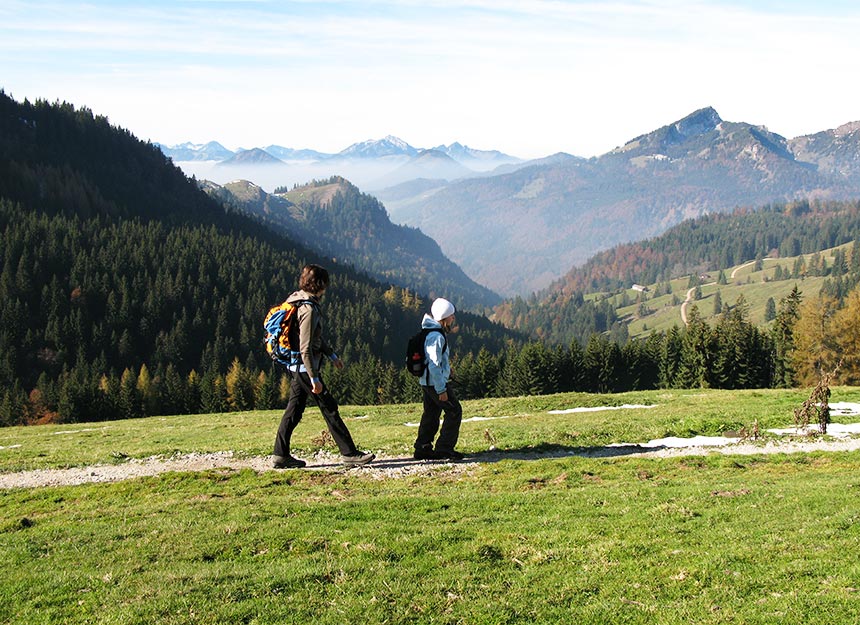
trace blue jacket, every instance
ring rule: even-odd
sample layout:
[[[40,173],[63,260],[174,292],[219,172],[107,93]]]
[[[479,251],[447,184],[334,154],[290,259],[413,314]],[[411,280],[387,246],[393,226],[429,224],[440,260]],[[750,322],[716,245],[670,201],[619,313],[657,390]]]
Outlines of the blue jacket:
[[[448,349],[446,349],[447,339],[443,332],[429,332],[426,337],[424,347],[427,363],[426,372],[420,377],[420,383],[425,386],[432,386],[439,395],[446,391],[447,385],[451,372]],[[441,324],[425,313],[422,323],[422,329],[430,328],[442,330]]]

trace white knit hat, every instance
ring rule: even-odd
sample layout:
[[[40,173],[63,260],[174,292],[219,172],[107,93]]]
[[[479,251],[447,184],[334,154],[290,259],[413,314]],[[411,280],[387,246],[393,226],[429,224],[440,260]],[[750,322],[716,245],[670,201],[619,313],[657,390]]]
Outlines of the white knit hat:
[[[437,298],[433,303],[431,307],[431,313],[434,320],[440,321],[452,315],[454,315],[456,311],[454,305],[449,301],[443,298]]]

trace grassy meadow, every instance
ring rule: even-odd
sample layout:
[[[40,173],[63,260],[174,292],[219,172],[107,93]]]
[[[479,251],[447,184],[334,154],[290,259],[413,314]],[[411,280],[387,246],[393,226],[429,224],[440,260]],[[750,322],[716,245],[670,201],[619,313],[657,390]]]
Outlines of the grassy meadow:
[[[717,284],[719,271],[709,271],[701,286],[701,299],[690,302],[698,307],[700,315],[710,323],[714,322],[717,316],[714,305],[717,292],[723,305],[733,306],[742,295],[749,306],[749,321],[757,325],[764,326],[767,300],[772,297],[776,305],[796,287],[806,296],[817,296],[827,277],[806,277],[802,279],[788,279],[774,280],[778,265],[786,275],[790,274],[799,257],[763,258],[762,268],[756,271],[754,262],[748,262],[723,269],[728,284]],[[634,303],[616,308],[619,318],[629,320],[628,330],[631,337],[643,338],[655,331],[667,331],[674,326],[682,327],[681,304],[685,301],[689,286],[689,276],[670,280],[672,293],[653,297],[657,284],[646,285],[649,289],[649,297],[645,303],[650,312],[640,316],[639,304]],[[819,252],[828,267],[832,266],[835,252],[839,249],[850,253],[851,243]],[[626,292],[629,299],[635,302],[639,294],[631,289]],[[808,263],[813,254],[804,254],[803,258]]]
[[[433,471],[385,479],[372,469],[263,471],[219,469],[194,473],[171,473],[114,483],[0,490],[0,623],[206,623],[445,623],[857,623],[860,586],[860,452],[694,456],[671,458],[573,456],[570,451],[670,436],[718,435],[728,430],[789,426],[807,391],[670,391],[609,395],[571,394],[464,402],[464,422],[459,447],[474,456],[462,465],[436,464]],[[239,455],[268,455],[280,412],[252,412],[0,429],[0,473],[125,462],[132,458],[230,450]],[[421,406],[343,407],[343,414],[359,446],[390,457],[409,454]],[[324,426],[318,412],[309,408],[295,435],[294,453],[303,457],[331,448],[320,434]],[[860,388],[837,387],[830,401],[860,402]],[[550,414],[574,407],[634,406],[623,409]],[[521,459],[526,451],[544,452],[535,459]]]

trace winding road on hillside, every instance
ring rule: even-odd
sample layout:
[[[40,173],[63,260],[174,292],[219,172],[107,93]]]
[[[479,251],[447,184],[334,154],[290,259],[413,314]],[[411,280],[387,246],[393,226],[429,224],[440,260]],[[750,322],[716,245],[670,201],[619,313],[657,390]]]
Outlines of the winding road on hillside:
[[[696,287],[691,287],[687,292],[685,301],[681,304],[681,318],[684,325],[688,325],[687,316],[687,305],[692,302]],[[753,261],[749,261],[734,268],[730,276],[733,281],[736,277],[739,271],[747,267],[756,263],[754,259]],[[709,286],[715,284],[717,282],[711,282],[700,286]],[[762,260],[781,260],[777,258],[765,258]]]
[[[697,287],[691,287],[687,292],[685,301],[681,305],[681,318],[684,325],[686,326],[688,325],[687,316],[687,307],[694,299],[694,294]],[[712,282],[705,284],[699,286],[709,286],[717,283],[715,282]]]

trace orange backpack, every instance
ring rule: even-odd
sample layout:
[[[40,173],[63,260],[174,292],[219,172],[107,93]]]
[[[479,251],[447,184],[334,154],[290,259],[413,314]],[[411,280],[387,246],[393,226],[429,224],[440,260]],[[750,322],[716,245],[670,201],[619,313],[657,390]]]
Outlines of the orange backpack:
[[[291,335],[296,336],[292,329],[295,325],[294,320],[297,316],[297,309],[304,304],[316,305],[313,301],[307,300],[299,300],[294,302],[285,301],[281,304],[270,309],[264,320],[263,325],[265,331],[264,342],[266,349],[272,360],[288,367],[292,367],[301,364],[301,355],[298,344],[291,344]]]

